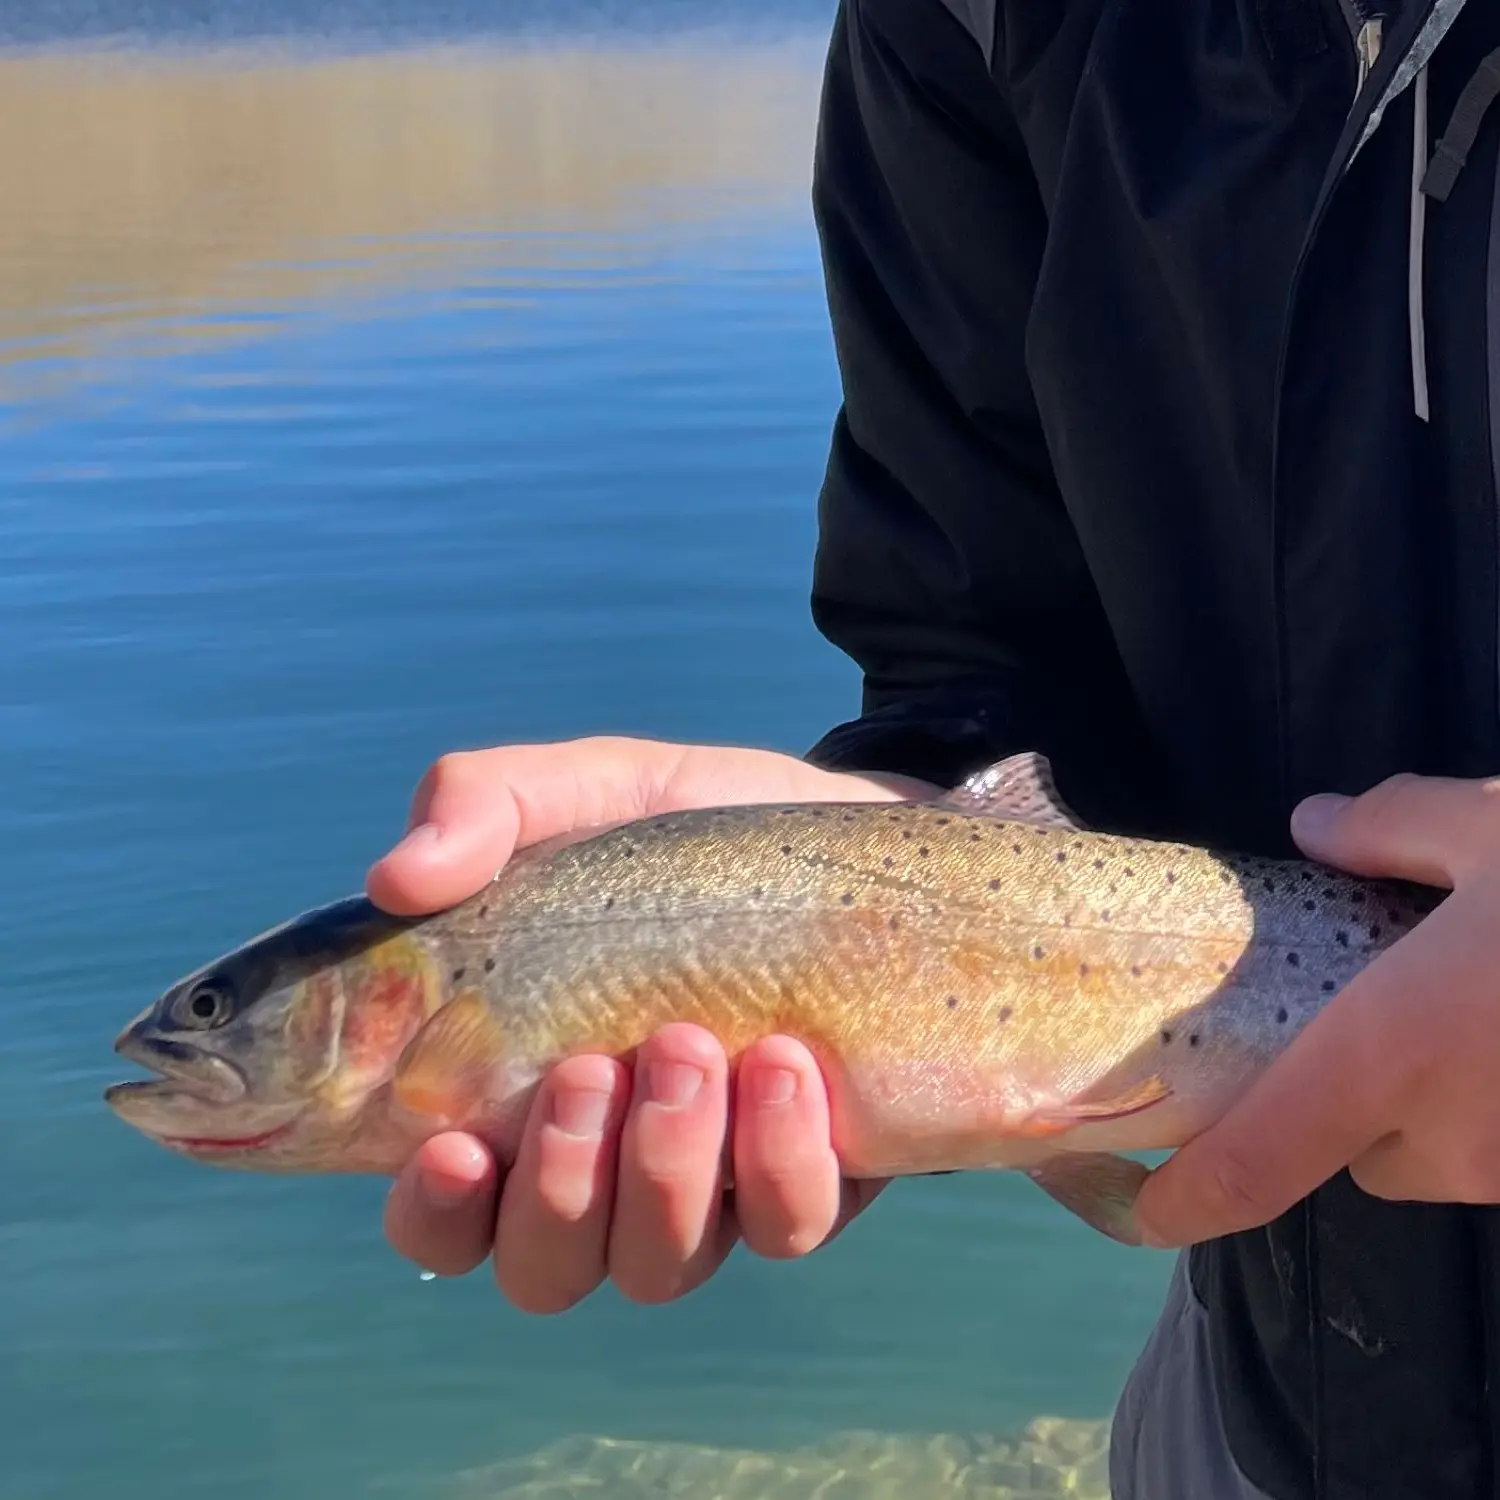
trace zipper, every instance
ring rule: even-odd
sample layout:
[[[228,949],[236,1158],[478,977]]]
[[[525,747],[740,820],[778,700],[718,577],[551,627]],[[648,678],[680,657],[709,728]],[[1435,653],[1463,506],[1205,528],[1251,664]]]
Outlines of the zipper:
[[[1273,609],[1277,634],[1276,665],[1279,777],[1283,799],[1289,802],[1293,794],[1291,731],[1287,698],[1288,661],[1285,628],[1285,595],[1280,538],[1280,502],[1286,369],[1297,305],[1309,255],[1326,217],[1332,199],[1368,132],[1369,126],[1405,57],[1422,37],[1438,7],[1453,0],[1429,0],[1411,7],[1412,12],[1395,31],[1401,43],[1393,46],[1381,20],[1378,33],[1367,30],[1377,18],[1351,8],[1351,33],[1362,74],[1361,87],[1351,104],[1344,128],[1313,207],[1293,271],[1283,317],[1274,389],[1271,484],[1272,488],[1272,545],[1274,562]],[[1364,54],[1372,59],[1366,71],[1361,58],[1360,38],[1364,38]]]

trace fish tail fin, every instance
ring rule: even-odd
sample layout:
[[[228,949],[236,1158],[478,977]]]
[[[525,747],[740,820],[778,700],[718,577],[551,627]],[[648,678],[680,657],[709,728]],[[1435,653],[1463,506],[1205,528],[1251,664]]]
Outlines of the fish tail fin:
[[[1142,1164],[1116,1154],[1100,1153],[1061,1153],[1025,1171],[1027,1176],[1056,1202],[1100,1232],[1122,1244],[1137,1246],[1143,1244],[1134,1216],[1135,1200],[1150,1170]]]

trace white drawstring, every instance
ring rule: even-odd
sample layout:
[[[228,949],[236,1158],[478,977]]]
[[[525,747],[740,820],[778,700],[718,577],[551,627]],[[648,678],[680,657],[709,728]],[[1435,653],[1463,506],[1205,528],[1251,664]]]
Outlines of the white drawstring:
[[[1409,312],[1413,385],[1416,416],[1425,422],[1430,420],[1424,293],[1426,197],[1421,188],[1427,170],[1429,149],[1428,104],[1428,71],[1424,66],[1418,73],[1414,82],[1413,158],[1411,192],[1409,260]]]

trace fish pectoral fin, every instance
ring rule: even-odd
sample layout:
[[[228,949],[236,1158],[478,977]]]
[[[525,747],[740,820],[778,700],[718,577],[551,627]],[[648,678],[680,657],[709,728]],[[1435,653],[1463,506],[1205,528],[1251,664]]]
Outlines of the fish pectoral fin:
[[[393,1094],[400,1107],[415,1114],[455,1124],[470,1118],[482,1101],[494,1067],[501,1055],[502,1034],[495,1017],[479,991],[466,989],[436,1013],[410,1041],[398,1061],[392,1079]]]
[[[1135,1199],[1150,1170],[1144,1164],[1110,1153],[1063,1153],[1026,1170],[1026,1175],[1057,1203],[1106,1236],[1124,1245],[1139,1246],[1143,1243],[1134,1216]]]
[[[975,773],[936,800],[935,804],[963,815],[1082,831],[1085,823],[1066,805],[1058,792],[1049,759],[1038,752],[1023,752],[995,763]]]
[[[1142,1112],[1171,1097],[1172,1090],[1163,1078],[1153,1075],[1124,1093],[1107,1098],[1040,1107],[1028,1116],[1018,1133],[1031,1138],[1063,1134],[1079,1126],[1120,1120]]]

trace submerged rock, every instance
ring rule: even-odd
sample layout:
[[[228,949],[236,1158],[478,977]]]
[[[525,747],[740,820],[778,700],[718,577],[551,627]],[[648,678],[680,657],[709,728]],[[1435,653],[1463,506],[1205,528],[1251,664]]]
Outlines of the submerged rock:
[[[1060,1500],[1110,1500],[1107,1479],[1108,1422],[1042,1416],[1032,1421],[1021,1434],[1010,1437],[947,1434],[919,1436],[861,1432],[841,1433],[813,1446],[780,1452],[584,1437],[571,1438],[530,1455],[462,1475],[450,1500]]]

